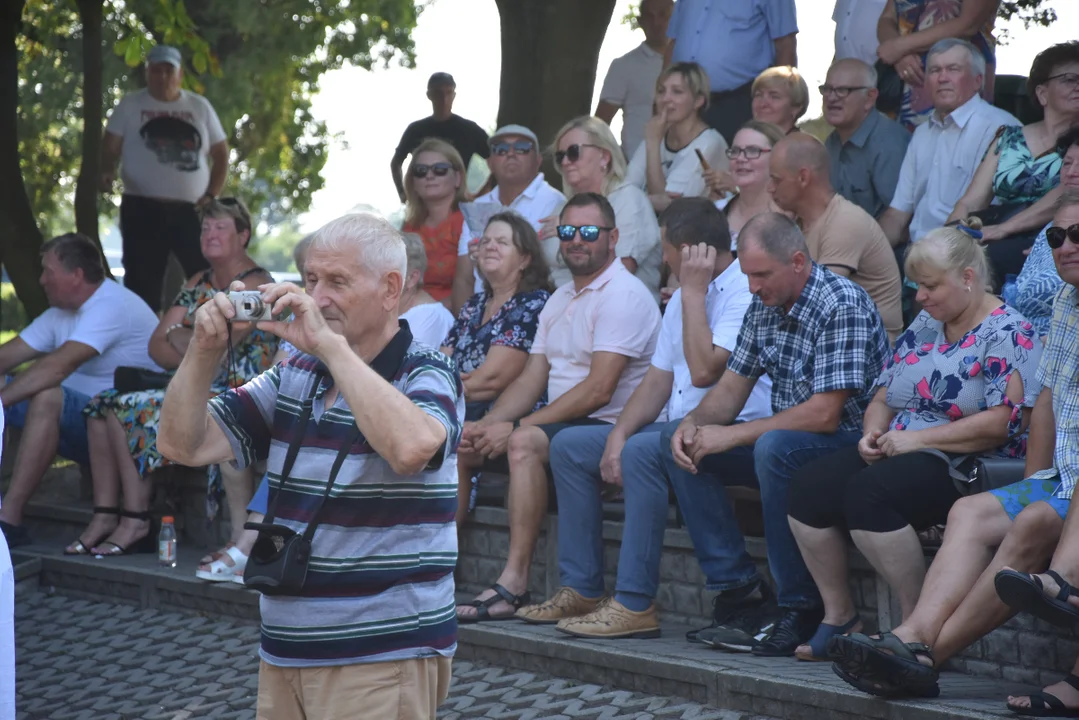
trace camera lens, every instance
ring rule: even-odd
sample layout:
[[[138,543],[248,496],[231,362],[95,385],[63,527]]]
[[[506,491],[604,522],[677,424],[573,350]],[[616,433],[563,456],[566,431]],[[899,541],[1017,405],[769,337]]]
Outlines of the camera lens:
[[[258,317],[263,314],[264,306],[263,301],[258,297],[250,297],[245,299],[243,304],[246,314],[250,317]]]

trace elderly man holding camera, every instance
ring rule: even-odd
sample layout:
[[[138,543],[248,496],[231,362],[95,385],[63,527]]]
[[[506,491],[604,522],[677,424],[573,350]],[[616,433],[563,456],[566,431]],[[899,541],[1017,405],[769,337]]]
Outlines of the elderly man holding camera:
[[[266,458],[271,489],[269,508],[245,573],[245,584],[262,591],[258,718],[353,718],[360,707],[365,717],[434,718],[437,706],[447,695],[457,635],[454,601],[456,457],[464,411],[461,383],[450,361],[434,349],[415,342],[397,312],[406,263],[405,245],[396,229],[371,215],[349,215],[329,223],[314,235],[305,263],[307,292],[289,283],[263,286],[261,299],[275,318],[292,312],[292,322],[270,320],[237,297],[219,294],[197,312],[192,344],[165,395],[157,442],[163,455],[191,467],[232,460],[242,467]],[[301,351],[238,389],[204,401],[228,342],[229,327],[255,314],[259,324]]]

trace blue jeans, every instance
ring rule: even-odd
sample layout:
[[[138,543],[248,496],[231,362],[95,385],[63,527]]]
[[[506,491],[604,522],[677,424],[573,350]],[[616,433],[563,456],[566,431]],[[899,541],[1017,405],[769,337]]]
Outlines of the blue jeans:
[[[89,465],[89,455],[86,420],[82,413],[91,398],[79,392],[66,387],[61,387],[63,394],[62,408],[59,423],[59,441],[57,451],[59,455],[80,465]],[[7,426],[20,428],[24,427],[31,399],[27,399],[3,409]],[[12,376],[6,376],[7,383],[12,380]]]
[[[799,467],[812,460],[858,442],[859,433],[843,432],[828,435],[792,430],[773,430],[762,435],[752,447],[740,447],[705,457],[696,476],[675,465],[669,442],[681,421],[666,424],[659,436],[666,471],[674,489],[699,562],[708,581],[707,589],[722,590],[746,586],[758,578],[757,570],[748,553],[729,498],[725,490],[725,485],[757,485],[761,491],[768,564],[776,584],[778,604],[786,608],[817,608],[821,603],[815,584],[805,565],[788,523],[788,491],[791,477]]]
[[[587,597],[598,597],[604,593],[601,481],[599,466],[612,426],[581,426],[564,429],[553,438],[550,448],[550,464],[558,500],[558,546],[561,583]],[[656,423],[644,427],[628,439],[621,455],[625,514],[624,530],[618,565],[616,592],[631,593],[654,598],[656,594],[669,497],[668,486],[659,451],[659,431],[664,424]]]

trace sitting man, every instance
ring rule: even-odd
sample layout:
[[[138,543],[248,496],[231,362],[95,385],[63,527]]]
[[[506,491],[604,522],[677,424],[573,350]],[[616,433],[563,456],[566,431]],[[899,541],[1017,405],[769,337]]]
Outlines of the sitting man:
[[[562,587],[551,599],[539,605],[522,608],[517,615],[530,623],[558,623],[558,630],[582,637],[657,636],[659,631],[655,600],[669,495],[659,439],[663,419],[680,419],[693,409],[724,372],[752,297],[746,277],[730,252],[730,234],[725,215],[705,198],[676,198],[660,216],[664,258],[681,285],[667,304],[652,364],[613,426],[568,428],[551,441],[551,468],[558,497],[559,559]],[[617,592],[613,600],[601,604],[604,593],[601,488],[603,481],[624,488],[625,528],[618,566]],[[739,420],[748,421],[770,416],[770,381],[765,375],[756,384]]]
[[[859,59],[840,59],[829,68],[824,85],[820,86],[825,120],[834,129],[825,141],[831,164],[831,182],[838,193],[877,219],[890,204],[895,192],[900,171],[910,139],[910,133],[898,123],[879,112],[875,107],[878,94],[876,69]]]
[[[558,229],[562,254],[574,280],[553,292],[539,316],[537,332],[524,371],[500,396],[486,416],[475,424],[466,424],[460,451],[478,453],[490,459],[506,456],[510,478],[509,489],[510,544],[506,566],[495,583],[469,604],[458,607],[458,621],[472,622],[509,617],[531,601],[528,589],[530,563],[540,528],[548,508],[547,468],[551,440],[560,432],[575,425],[609,425],[618,419],[629,397],[645,375],[656,346],[660,325],[659,309],[648,288],[616,258],[615,248],[618,238],[614,212],[606,198],[596,193],[581,193],[570,199],[562,210]],[[546,391],[547,405],[533,412]]]
[[[714,614],[715,625],[689,637],[716,647],[768,656],[789,656],[814,633],[823,615],[819,594],[798,550],[787,520],[789,482],[800,465],[859,441],[862,418],[888,350],[887,335],[872,301],[861,287],[811,261],[803,234],[787,216],[767,212],[751,219],[739,234],[738,260],[755,297],[746,314],[734,350],[718,383],[685,419],[667,424],[661,434],[663,459],[710,590],[719,591]],[[784,615],[777,621],[769,592],[747,550],[724,485],[757,483],[761,490],[769,566]],[[763,373],[772,377],[772,416],[742,423],[735,422]]]
[[[1043,385],[1032,412],[1025,467],[1027,478],[1016,484],[958,500],[949,513],[943,544],[929,568],[914,612],[882,639],[856,634],[834,641],[830,653],[845,680],[864,691],[892,696],[921,696],[935,692],[936,668],[1009,619],[1015,611],[999,599],[993,583],[1002,568],[1015,568],[1008,579],[997,580],[1008,598],[1010,583],[1035,585],[1025,573],[1043,569],[1054,547],[1059,547],[1052,566],[1061,577],[1079,578],[1074,543],[1068,542],[1068,528],[1074,538],[1075,514],[1068,512],[1079,471],[1079,444],[1072,429],[1079,410],[1079,383],[1075,372],[1079,348],[1079,194],[1068,191],[1046,235],[1063,284],[1054,304],[1054,313],[1036,379]],[[1079,691],[1063,682],[1045,690],[1071,707],[1079,709]],[[1058,592],[1056,577],[1039,576],[1050,598]],[[1028,709],[1031,699],[1012,699],[1016,708]],[[881,649],[881,642],[891,644],[890,650]]]
[[[771,191],[777,206],[795,215],[801,225],[812,260],[836,273],[849,278],[866,290],[877,306],[890,341],[894,341],[903,328],[900,275],[887,239],[871,216],[834,190],[829,179],[829,157],[826,149],[816,138],[805,133],[796,133],[786,137],[776,144],[770,157]]]
[[[8,426],[22,429],[9,488],[0,511],[0,526],[10,547],[28,544],[31,539],[22,524],[24,508],[57,454],[86,467],[89,463],[87,432],[82,410],[94,395],[113,387],[116,367],[125,366],[161,370],[149,356],[148,343],[158,323],[157,316],[139,296],[105,276],[105,266],[99,247],[85,235],[69,233],[45,242],[41,250],[43,271],[40,280],[51,307],[13,339],[0,346],[0,399]],[[29,369],[13,377],[5,374],[32,360]]]
[[[205,401],[229,340],[227,320],[235,316],[231,300],[221,292],[197,311],[193,339],[165,395],[158,436],[159,450],[172,461],[195,467],[232,460],[241,468],[265,459],[275,493],[266,519],[300,533],[309,530],[312,554],[301,586],[262,596],[258,716],[280,718],[329,717],[328,708],[344,708],[362,699],[364,717],[431,719],[448,690],[457,637],[454,602],[456,452],[464,411],[462,384],[446,356],[416,342],[397,316],[407,257],[401,235],[382,219],[356,213],[334,220],[317,232],[305,257],[307,294],[291,283],[263,286],[263,298],[278,314],[291,309],[295,319],[261,324],[301,351],[241,386]],[[248,582],[259,575],[260,546],[256,545],[245,571]]]

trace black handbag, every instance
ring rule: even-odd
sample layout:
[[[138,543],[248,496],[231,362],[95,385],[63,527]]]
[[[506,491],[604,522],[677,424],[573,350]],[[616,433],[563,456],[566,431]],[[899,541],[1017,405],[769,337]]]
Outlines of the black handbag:
[[[878,96],[876,102],[876,109],[882,113],[893,116],[898,114],[902,106],[903,88],[903,83],[894,67],[882,61],[878,60],[875,64],[875,69],[877,73],[877,84]]]
[[[1025,460],[992,456],[964,455],[950,455],[935,449],[925,449],[920,451],[940,458],[948,464],[949,474],[958,492],[964,496],[971,495],[996,489],[1019,482],[1025,478]]]
[[[119,393],[125,393],[150,390],[165,389],[172,377],[172,373],[155,371],[136,367],[120,366],[115,369],[113,386]]]

